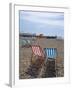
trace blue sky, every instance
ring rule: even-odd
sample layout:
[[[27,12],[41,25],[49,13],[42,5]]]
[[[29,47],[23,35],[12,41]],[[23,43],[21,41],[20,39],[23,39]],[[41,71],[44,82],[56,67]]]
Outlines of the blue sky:
[[[20,23],[20,32],[23,33],[21,32],[26,33],[33,33],[34,34],[35,33],[39,35],[39,34],[43,34],[49,36],[57,36],[64,37],[64,13],[49,12],[41,12],[27,11],[20,11],[20,17],[19,15]]]

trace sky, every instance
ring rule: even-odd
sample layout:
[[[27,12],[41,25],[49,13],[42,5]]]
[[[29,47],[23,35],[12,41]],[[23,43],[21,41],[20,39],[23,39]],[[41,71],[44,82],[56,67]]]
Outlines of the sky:
[[[29,33],[36,34],[34,33],[38,34],[36,35],[43,34],[47,36],[58,36],[63,38],[64,36],[64,13],[60,12],[59,13],[55,12],[42,12],[28,11],[20,11],[19,14],[19,21],[20,25],[19,23],[20,32],[23,33]]]

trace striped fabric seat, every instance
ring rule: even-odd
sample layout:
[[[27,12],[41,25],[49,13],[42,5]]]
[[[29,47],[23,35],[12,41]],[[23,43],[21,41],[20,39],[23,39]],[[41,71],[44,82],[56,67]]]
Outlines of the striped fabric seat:
[[[33,54],[36,55],[44,57],[44,55],[41,47],[37,45],[33,45],[32,48]]]
[[[55,48],[44,48],[44,50],[46,54],[47,58],[54,58],[55,59],[57,55],[57,49]]]

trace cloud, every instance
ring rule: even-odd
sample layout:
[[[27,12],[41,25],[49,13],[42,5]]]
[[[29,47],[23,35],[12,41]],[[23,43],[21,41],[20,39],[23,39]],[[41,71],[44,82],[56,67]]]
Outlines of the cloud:
[[[61,19],[61,16],[63,19],[63,14],[65,13],[61,13],[51,12],[44,12],[46,13],[42,12],[38,12],[30,11],[32,12],[27,11],[29,12],[25,11],[22,11],[20,12],[21,16],[32,16],[41,18],[45,17],[43,18],[47,18],[54,19],[52,18],[57,19]]]
[[[64,35],[64,14],[62,13],[53,13],[45,12],[47,13],[41,12],[33,12],[21,11],[20,14],[20,30],[21,32],[25,32],[28,33],[26,32],[32,33],[37,33],[35,34],[39,33],[37,34],[42,33],[45,35],[55,35],[63,37]]]
[[[35,23],[37,23],[49,25],[52,25],[55,26],[53,25],[58,26],[63,26],[64,24],[64,18],[63,13],[50,13],[36,12],[27,12],[21,11],[20,15],[20,19],[28,21]]]

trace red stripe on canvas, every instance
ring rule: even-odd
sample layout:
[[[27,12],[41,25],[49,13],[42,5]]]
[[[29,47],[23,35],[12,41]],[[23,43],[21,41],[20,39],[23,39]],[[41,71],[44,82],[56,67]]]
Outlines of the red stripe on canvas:
[[[38,46],[32,46],[32,50],[34,54],[40,56],[44,56],[42,51],[40,47]]]

